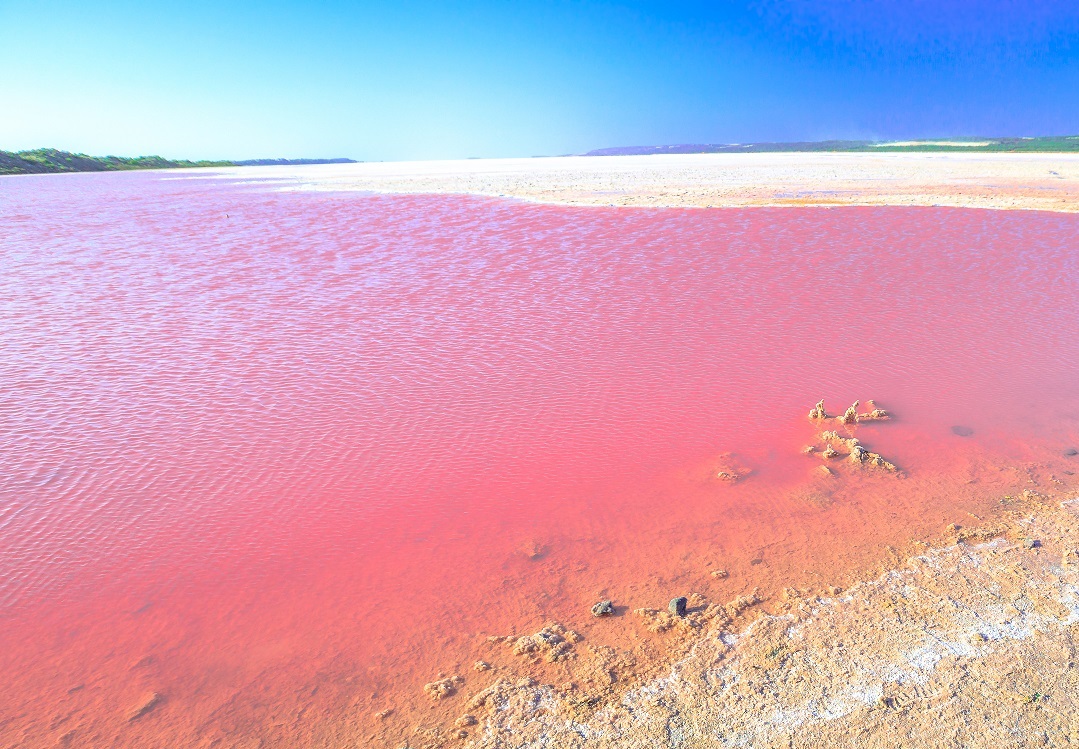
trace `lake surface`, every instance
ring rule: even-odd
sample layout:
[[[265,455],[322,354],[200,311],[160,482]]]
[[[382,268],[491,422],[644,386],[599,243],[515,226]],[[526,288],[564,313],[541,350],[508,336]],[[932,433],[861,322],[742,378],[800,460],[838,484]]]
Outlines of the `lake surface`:
[[[532,632],[551,619],[575,627],[591,643],[662,655],[662,644],[629,616],[593,619],[588,608],[602,597],[633,610],[697,590],[719,599],[757,588],[766,599],[789,585],[823,590],[889,565],[954,524],[990,519],[1003,496],[1079,464],[1064,453],[1079,443],[1079,215],[928,208],[664,209],[567,208],[462,196],[402,196],[290,191],[259,181],[257,167],[243,183],[194,172],[0,177],[0,674],[0,746],[348,746],[394,742],[464,711],[450,700],[431,703],[421,689],[441,673],[464,675],[466,694],[499,675],[554,680],[557,672],[491,649],[487,636]],[[895,418],[856,426],[858,439],[900,467],[899,475],[837,461],[829,478],[802,448],[818,439],[806,412],[822,397],[832,415],[870,397]],[[497,666],[491,676],[470,670],[479,657]]]

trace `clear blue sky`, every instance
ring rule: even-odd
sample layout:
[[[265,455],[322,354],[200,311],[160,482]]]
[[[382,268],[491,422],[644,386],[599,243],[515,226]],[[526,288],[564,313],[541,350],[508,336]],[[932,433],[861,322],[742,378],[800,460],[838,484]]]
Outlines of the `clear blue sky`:
[[[10,150],[46,145],[98,154],[160,154],[173,157],[349,156],[363,160],[545,155],[580,152],[605,146],[793,140],[1079,133],[1079,1],[956,0],[689,2],[440,2],[224,1],[0,0],[0,148]]]

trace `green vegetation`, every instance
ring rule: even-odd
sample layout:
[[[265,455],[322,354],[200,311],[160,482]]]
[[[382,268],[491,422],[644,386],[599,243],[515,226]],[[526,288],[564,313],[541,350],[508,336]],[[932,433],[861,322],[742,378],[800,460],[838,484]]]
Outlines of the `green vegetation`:
[[[131,158],[114,156],[96,157],[47,148],[16,152],[0,151],[0,174],[20,174],[148,169],[181,168],[219,166],[230,166],[234,163],[230,161],[205,161],[171,160],[158,156],[144,156]]]
[[[172,160],[157,156],[123,157],[112,156],[96,157],[47,148],[15,152],[0,151],[0,175],[131,170],[261,165],[340,163],[355,163],[348,159],[264,159],[244,161]]]
[[[839,140],[812,142],[731,144],[689,144],[661,146],[617,147],[594,150],[586,156],[709,153],[823,152],[916,152],[1007,153],[1016,152],[1023,153],[1034,152],[1057,153],[1079,152],[1079,136],[1050,136],[1022,138],[984,138],[970,137],[893,141],[869,141]]]

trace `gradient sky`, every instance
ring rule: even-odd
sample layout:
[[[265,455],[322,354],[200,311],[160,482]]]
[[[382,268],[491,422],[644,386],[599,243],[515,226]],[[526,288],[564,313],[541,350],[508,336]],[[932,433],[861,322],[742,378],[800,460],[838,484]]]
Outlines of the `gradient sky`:
[[[348,156],[363,160],[552,155],[620,145],[1079,133],[1079,1],[965,0],[689,2],[433,2],[235,1],[0,0],[0,150],[47,146],[90,153],[205,158]]]

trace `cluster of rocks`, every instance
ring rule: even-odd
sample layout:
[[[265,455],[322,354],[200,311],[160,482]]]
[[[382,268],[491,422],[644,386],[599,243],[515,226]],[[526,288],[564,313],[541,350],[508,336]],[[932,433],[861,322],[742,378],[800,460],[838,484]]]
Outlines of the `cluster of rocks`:
[[[823,445],[823,449],[816,445],[806,445],[801,451],[805,454],[818,454],[827,461],[832,461],[845,458],[851,463],[858,466],[866,465],[882,469],[892,473],[899,473],[898,467],[877,453],[869,450],[854,436],[845,437],[835,430],[822,430],[818,435],[818,439]],[[875,406],[871,399],[868,403],[872,408],[869,412],[858,413],[859,401],[855,401],[842,416],[835,417],[834,421],[847,426],[864,421],[878,421],[890,419],[888,412]],[[809,419],[818,423],[833,420],[826,412],[823,399],[809,411]],[[820,472],[827,475],[832,475],[832,470],[827,466],[822,466]]]
[[[871,408],[868,412],[858,413],[860,402],[856,400],[842,415],[834,418],[839,422],[846,425],[854,424],[863,421],[877,421],[890,419],[890,415],[886,410],[877,408],[873,400],[866,401]],[[808,417],[811,420],[823,421],[833,418],[826,412],[822,398],[810,411]]]

